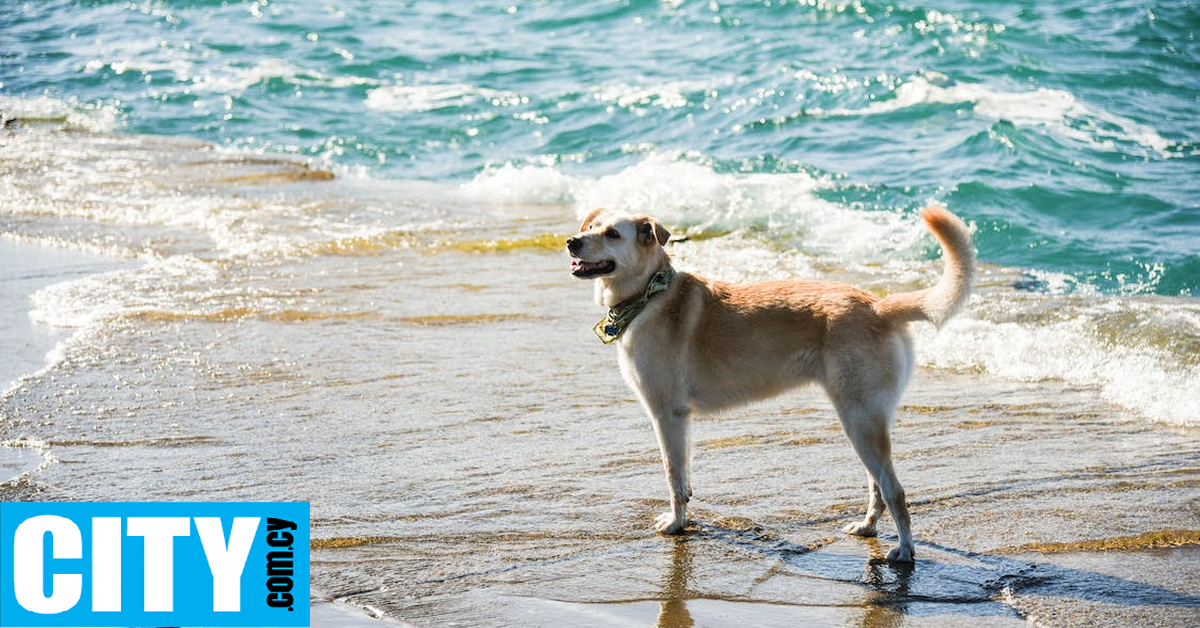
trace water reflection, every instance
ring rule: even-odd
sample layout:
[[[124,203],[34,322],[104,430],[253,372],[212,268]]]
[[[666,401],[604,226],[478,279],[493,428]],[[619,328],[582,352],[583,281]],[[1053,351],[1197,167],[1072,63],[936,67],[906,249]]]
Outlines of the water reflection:
[[[883,558],[885,551],[875,539],[867,539],[871,556],[863,567],[862,583],[876,589],[867,596],[858,625],[862,628],[897,628],[902,625],[908,611],[906,602],[909,591],[909,583],[915,569],[911,564],[889,564]],[[697,623],[689,608],[689,601],[714,597],[691,588],[694,571],[694,549],[714,539],[691,535],[672,539],[669,565],[662,582],[656,628],[694,628]],[[782,553],[807,554],[812,550],[806,548],[787,548]],[[749,600],[728,599],[729,602],[754,603]],[[780,609],[795,605],[779,604]],[[845,564],[838,557],[839,566]]]
[[[811,605],[767,599],[756,599],[752,592],[758,584],[779,576],[795,579],[795,586],[803,587],[805,579],[859,585],[864,595],[853,603],[862,609],[851,622],[862,628],[897,628],[921,624],[923,617],[952,615],[964,618],[1021,618],[1010,604],[1013,596],[1044,596],[1117,605],[1200,608],[1200,598],[1144,583],[1048,563],[1035,563],[994,555],[985,555],[922,543],[925,557],[912,564],[890,563],[883,559],[885,548],[877,539],[854,540],[865,545],[868,557],[836,550],[845,540],[825,546],[807,546],[712,526],[702,526],[701,532],[671,540],[670,561],[662,579],[657,624],[658,628],[693,628],[698,624],[694,600],[715,600],[738,604],[775,605],[785,615],[802,616],[824,604]],[[712,571],[706,560],[727,561],[730,545],[778,559],[779,563],[759,580],[746,580],[746,593],[711,594],[705,582]]]
[[[657,624],[658,628],[694,628],[695,623],[687,607],[687,600],[695,596],[688,589],[688,584],[692,574],[692,564],[693,560],[690,543],[690,537],[680,537],[675,540],[672,550],[670,568],[664,581],[663,592]]]
[[[862,539],[868,547],[870,556],[863,568],[863,583],[874,589],[869,594],[859,625],[863,628],[899,628],[909,612],[911,582],[915,569],[915,563],[888,563],[884,558],[886,551],[876,538]]]

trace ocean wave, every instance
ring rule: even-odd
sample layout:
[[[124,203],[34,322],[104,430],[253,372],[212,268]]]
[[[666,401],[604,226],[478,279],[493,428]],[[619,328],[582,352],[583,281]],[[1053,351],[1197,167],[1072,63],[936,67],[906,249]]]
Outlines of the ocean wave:
[[[176,80],[190,80],[189,76],[195,67],[193,62],[182,59],[174,59],[167,61],[152,61],[144,59],[129,58],[121,60],[110,60],[92,59],[87,61],[84,66],[84,72],[90,74],[102,71],[107,68],[117,75],[122,75],[126,73],[139,73],[144,75],[162,72],[168,72],[175,76]]]
[[[627,83],[611,83],[595,87],[590,92],[594,99],[602,102],[615,104],[620,107],[633,110],[654,107],[665,109],[676,109],[690,105],[689,94],[707,93],[713,83],[708,81],[673,81],[657,85],[635,85]],[[722,83],[729,83],[728,79]]]
[[[484,171],[462,186],[463,192],[469,197],[487,203],[503,205],[567,205],[575,202],[577,191],[586,184],[586,179],[565,174],[555,166],[525,165],[504,164]]]
[[[858,210],[822,199],[818,194],[833,187],[831,179],[802,172],[768,174],[718,171],[710,161],[689,153],[651,153],[638,163],[608,176],[590,177],[567,174],[552,164],[506,165],[484,171],[462,189],[468,196],[495,203],[559,205],[579,217],[597,206],[620,211],[653,213],[679,233],[726,234],[674,245],[672,254],[681,268],[732,281],[793,278],[846,280],[883,292],[915,289],[935,282],[939,272],[936,247],[920,220],[906,212]],[[1200,423],[1200,362],[1186,358],[1200,345],[1200,305],[1172,299],[1106,297],[1091,289],[1065,286],[1073,281],[1067,275],[990,268],[970,310],[939,331],[928,325],[912,325],[922,366],[984,371],[1002,378],[1024,381],[1055,380],[1095,389],[1110,402],[1155,420],[1187,426]],[[1015,293],[1009,277],[1028,277],[1049,287],[1034,293]]]
[[[447,108],[460,108],[483,101],[497,107],[513,106],[526,101],[523,97],[513,92],[483,88],[464,84],[439,84],[437,85],[394,85],[379,87],[368,91],[365,103],[368,108],[380,111],[399,112],[424,112]]]
[[[103,103],[87,103],[74,98],[60,99],[44,96],[29,98],[12,97],[0,95],[0,128],[14,122],[19,123],[54,123],[73,129],[99,133],[112,132],[122,125],[123,113],[117,104]]]
[[[893,90],[893,98],[872,103],[861,109],[839,108],[825,113],[832,115],[849,116],[885,114],[927,104],[971,105],[976,116],[993,120],[1004,120],[1023,127],[1044,127],[1064,136],[1106,149],[1111,150],[1115,142],[1134,143],[1165,157],[1176,155],[1171,150],[1175,145],[1149,126],[1084,104],[1068,91],[1042,88],[1026,92],[1008,92],[984,84],[955,82],[946,84],[947,79],[944,75],[931,74],[929,78],[918,76],[902,83]]]
[[[164,88],[153,90],[149,93],[212,93],[224,96],[237,96],[254,86],[274,81],[304,87],[327,87],[336,89],[360,86],[376,86],[382,84],[378,80],[359,76],[329,75],[319,71],[303,68],[279,59],[262,59],[250,66],[233,65],[203,67],[197,72],[193,64],[183,61],[153,64],[119,61],[106,62],[95,61],[95,67],[108,66],[117,74],[129,71],[140,71],[146,73],[157,71],[171,71],[175,76],[175,84]]]
[[[68,329],[85,329],[115,318],[142,310],[158,310],[170,303],[180,303],[189,293],[203,295],[202,300],[214,300],[213,286],[217,285],[220,274],[217,264],[188,256],[174,256],[165,258],[149,260],[139,268],[110,271],[54,284],[38,290],[30,298],[34,308],[28,313],[33,322],[55,328]]]
[[[0,451],[0,462],[4,462],[5,471],[17,471],[16,475],[7,477],[6,474],[0,474],[0,487],[12,487],[18,485],[35,474],[41,472],[51,465],[59,462],[51,450],[49,443],[41,440],[29,438],[15,438],[11,439],[0,440],[0,450],[8,450],[11,455],[3,455],[7,452]]]
[[[150,259],[185,254],[245,259],[300,254],[321,243],[363,237],[396,227],[389,222],[376,224],[362,218],[395,211],[395,201],[354,203],[360,215],[350,217],[327,197],[300,194],[287,198],[252,190],[317,184],[336,185],[333,174],[292,158],[217,149],[207,143],[146,136],[125,135],[109,136],[36,130],[12,134],[0,148],[0,157],[6,159],[5,193],[0,196],[0,214],[30,221],[58,223],[44,232],[23,233],[15,229],[13,236],[39,239],[55,246],[88,249]],[[370,187],[365,181],[354,189]],[[417,189],[404,185],[405,192]]]
[[[956,318],[938,332],[927,326],[914,326],[920,364],[928,367],[987,371],[996,376],[1023,381],[1061,380],[1068,383],[1097,389],[1106,400],[1155,420],[1186,426],[1200,425],[1200,364],[1188,361],[1169,345],[1190,339],[1191,346],[1200,343],[1200,305],[1176,301],[1159,305],[1144,302],[1088,299],[1085,307],[1059,321],[1039,322],[996,321],[968,313]],[[1104,333],[1105,320],[1112,310],[1136,308],[1134,325],[1142,329],[1158,328],[1165,337],[1158,347],[1143,336]],[[993,294],[987,297],[998,307],[1005,296]],[[1063,312],[1073,309],[1065,302],[1055,301]]]
[[[574,176],[563,172],[555,165],[507,165],[486,170],[462,187],[468,197],[503,204],[560,204],[571,207],[579,218],[594,208],[601,207],[621,212],[651,213],[660,219],[689,230],[744,230],[772,233],[782,247],[794,246],[809,254],[823,254],[863,262],[876,261],[884,254],[899,254],[908,258],[919,258],[924,251],[921,241],[924,228],[900,212],[856,210],[822,199],[816,193],[833,187],[831,179],[802,171],[773,173],[719,172],[710,161],[692,153],[651,153],[639,162],[616,173],[598,177]]]

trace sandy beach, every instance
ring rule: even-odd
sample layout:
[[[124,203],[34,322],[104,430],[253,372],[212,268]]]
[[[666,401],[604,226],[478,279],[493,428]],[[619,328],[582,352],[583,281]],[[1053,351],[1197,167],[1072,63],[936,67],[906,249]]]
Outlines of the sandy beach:
[[[249,207],[287,208],[306,219],[337,206],[377,213],[369,232],[317,241],[309,229],[283,255],[213,254],[198,237],[179,237],[163,226],[156,254],[108,259],[19,241],[3,243],[6,335],[22,377],[0,400],[0,440],[8,442],[4,500],[298,500],[312,503],[314,625],[354,625],[377,618],[420,626],[961,626],[1189,626],[1200,614],[1200,534],[1196,529],[1200,450],[1196,428],[1149,422],[1113,405],[1099,389],[1056,380],[1020,381],[965,369],[921,368],[905,396],[895,434],[897,465],[911,502],[918,561],[909,568],[880,560],[894,539],[887,519],[877,541],[844,537],[839,528],[862,513],[863,473],[820,391],[804,390],[697,424],[693,523],[679,539],[654,535],[650,522],[666,503],[651,426],[619,378],[612,349],[597,342],[590,329],[599,314],[587,283],[571,278],[558,241],[575,227],[573,215],[553,206],[480,207],[459,201],[439,209],[448,219],[420,226],[404,212],[431,210],[418,185],[409,198],[377,205],[381,188],[293,175],[307,166],[168,146],[175,162],[205,162],[184,186],[170,178],[171,203],[206,203],[246,230],[286,229],[287,223],[246,224]],[[97,136],[76,149],[163,161],[152,138],[119,139]],[[978,286],[983,302],[1035,298],[1012,289],[1012,273],[985,265]],[[679,265],[704,270],[721,238],[672,244]],[[65,339],[50,367],[41,362],[49,338]],[[48,229],[32,217],[23,228],[48,243]]]
[[[34,324],[29,318],[30,296],[37,290],[52,284],[126,266],[128,262],[103,256],[63,250],[52,246],[35,245],[0,239],[0,298],[0,346],[5,347],[4,361],[0,361],[0,390],[8,391],[20,378],[33,375],[47,366],[47,354],[68,336],[68,332]],[[0,482],[8,482],[32,471],[45,462],[41,445],[9,440],[0,433]]]
[[[35,244],[0,238],[0,257],[3,261],[0,282],[4,288],[0,295],[0,341],[6,348],[6,358],[0,366],[0,381],[6,386],[20,377],[34,373],[46,366],[46,356],[58,342],[70,335],[65,331],[34,324],[28,315],[33,303],[28,299],[35,291],[49,285],[128,266],[129,261],[52,246]]]
[[[554,626],[1200,627],[1200,124],[1195,2],[827,2],[780,0],[558,2],[72,2],[14,2],[0,19],[0,501],[297,501],[310,503],[313,626],[524,627]],[[898,539],[887,515],[876,539],[849,538],[841,530],[866,510],[866,476],[822,390],[807,387],[723,415],[697,417],[690,524],[678,538],[653,532],[668,497],[652,426],[592,329],[603,314],[588,282],[572,278],[564,241],[595,207],[656,216],[673,235],[666,247],[677,270],[734,282],[798,279],[850,283],[879,296],[932,286],[941,273],[941,251],[918,215],[926,205],[944,205],[968,224],[977,254],[976,285],[965,308],[944,326],[910,323],[917,368],[894,423],[893,458],[912,513],[915,565],[882,560]]]

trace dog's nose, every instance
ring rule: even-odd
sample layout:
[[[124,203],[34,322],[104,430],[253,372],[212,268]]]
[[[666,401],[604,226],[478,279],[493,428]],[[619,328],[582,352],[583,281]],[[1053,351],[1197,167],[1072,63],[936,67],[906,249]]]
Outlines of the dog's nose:
[[[577,253],[582,245],[582,240],[578,238],[574,237],[569,237],[566,241],[568,251],[572,253]]]

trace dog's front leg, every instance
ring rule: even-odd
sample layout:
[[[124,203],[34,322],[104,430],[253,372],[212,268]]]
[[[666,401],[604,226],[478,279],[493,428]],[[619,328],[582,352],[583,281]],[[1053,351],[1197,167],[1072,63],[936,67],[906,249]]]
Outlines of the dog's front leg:
[[[668,406],[661,409],[650,410],[659,444],[670,495],[671,511],[658,515],[655,525],[658,532],[665,534],[680,534],[686,525],[686,508],[691,496],[690,471],[691,454],[690,431],[691,425],[690,412],[686,407],[678,406],[672,407]]]

